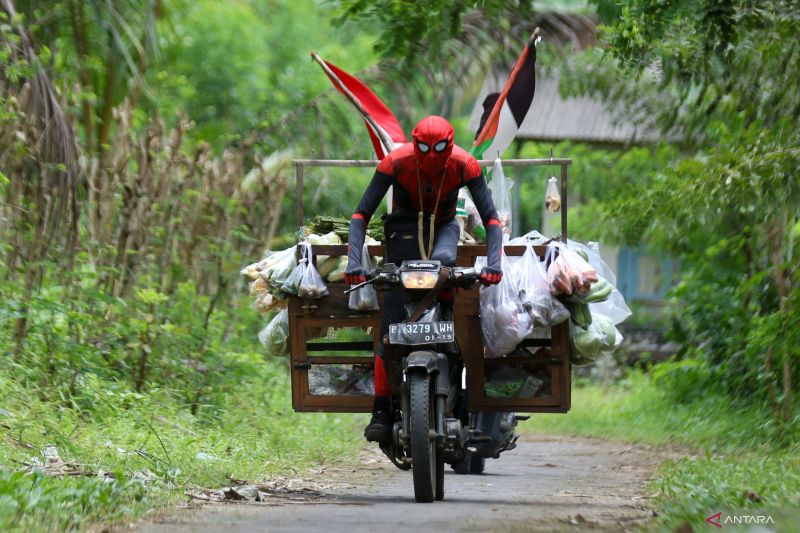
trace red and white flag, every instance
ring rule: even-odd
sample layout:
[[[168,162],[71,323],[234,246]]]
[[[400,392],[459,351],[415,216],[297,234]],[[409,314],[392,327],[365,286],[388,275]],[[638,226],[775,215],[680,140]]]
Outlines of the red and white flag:
[[[380,98],[371,91],[363,82],[312,52],[312,58],[320,65],[335,87],[348,98],[363,116],[378,159],[382,159],[400,145],[408,142],[400,124],[394,115]]]

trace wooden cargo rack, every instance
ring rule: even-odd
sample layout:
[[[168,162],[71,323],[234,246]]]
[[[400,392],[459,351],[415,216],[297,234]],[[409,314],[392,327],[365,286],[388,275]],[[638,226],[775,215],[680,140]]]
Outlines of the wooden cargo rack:
[[[530,352],[530,356],[485,358],[480,320],[479,288],[475,286],[468,290],[459,290],[455,300],[454,317],[456,338],[464,361],[469,409],[475,411],[564,412],[569,410],[571,397],[569,328],[567,322],[540,331],[536,338],[527,339],[521,344]],[[293,407],[295,411],[370,412],[372,404],[372,393],[361,388],[344,393],[327,391],[322,393],[312,391],[310,375],[321,368],[345,367],[355,368],[364,375],[371,375],[379,340],[381,311],[356,311],[348,309],[348,298],[344,293],[348,286],[344,283],[328,282],[329,295],[318,300],[289,297],[289,338]],[[549,376],[549,386],[532,397],[494,397],[486,392],[486,376],[503,367],[519,368]],[[567,233],[567,167],[572,163],[569,158],[503,160],[503,166],[561,166],[561,238],[565,241]],[[302,192],[304,166],[375,167],[379,161],[329,160],[294,160],[297,182],[296,220],[299,227],[303,222]],[[486,256],[486,246],[478,244],[458,246],[457,261],[458,266],[473,266],[477,257]],[[347,245],[314,245],[314,262],[318,256],[342,256],[347,254]],[[510,257],[523,255],[526,246],[504,246],[505,253]],[[368,246],[368,253],[374,257],[384,257],[384,246]],[[534,251],[541,257],[545,247],[534,247]],[[494,161],[480,161],[485,167]]]

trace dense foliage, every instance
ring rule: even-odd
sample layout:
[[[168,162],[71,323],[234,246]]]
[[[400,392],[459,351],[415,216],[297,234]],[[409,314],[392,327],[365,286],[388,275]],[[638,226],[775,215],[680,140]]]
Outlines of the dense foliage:
[[[229,19],[220,15],[218,2],[103,2],[73,0],[61,2],[0,2],[0,352],[3,445],[0,449],[0,526],[58,530],[76,527],[99,517],[116,518],[164,502],[155,487],[179,496],[186,486],[220,486],[235,479],[254,479],[293,466],[302,469],[350,450],[355,439],[350,417],[294,417],[288,406],[287,373],[283,360],[265,360],[256,336],[265,319],[249,307],[239,269],[272,245],[285,246],[292,240],[293,220],[281,214],[293,199],[284,194],[292,175],[290,157],[330,148],[342,156],[368,157],[369,148],[353,139],[358,120],[323,93],[330,84],[306,58],[310,45],[337,61],[358,37],[346,28],[333,30],[312,2],[286,2],[278,18],[257,2],[235,2]],[[335,185],[342,173],[307,176],[310,186],[306,204],[328,212],[340,213],[367,176]],[[67,462],[81,464],[85,475],[61,481],[28,473],[52,444]],[[310,40],[305,29],[288,22],[300,13],[316,18],[318,33]],[[366,43],[361,54],[347,52],[351,68],[362,68],[372,55]],[[206,39],[219,56],[190,44]],[[91,477],[99,471],[112,472],[104,481]]]
[[[800,138],[796,126],[800,113],[800,93],[787,89],[800,83],[799,45],[795,37],[800,29],[800,12],[795,2],[673,3],[640,1],[623,3],[603,35],[609,46],[605,55],[619,66],[616,70],[642,76],[636,96],[656,89],[662,97],[648,110],[669,135],[679,139],[685,154],[662,170],[644,175],[632,194],[624,195],[608,211],[610,219],[620,222],[620,236],[629,241],[651,240],[683,259],[683,281],[674,294],[680,306],[679,332],[687,356],[699,357],[711,363],[708,380],[698,388],[720,385],[745,402],[764,403],[785,423],[797,425],[797,398],[792,394],[800,377],[796,339],[800,291],[795,245],[800,232]],[[595,83],[593,89],[609,96],[612,81]]]
[[[304,417],[302,426],[287,414],[286,372],[279,360],[262,361],[255,337],[264,320],[246,305],[238,269],[268,247],[293,242],[292,156],[369,158],[372,153],[363,126],[308,57],[311,49],[365,79],[398,115],[406,130],[422,115],[436,112],[453,118],[461,145],[468,143],[467,115],[486,71],[496,62],[513,60],[526,36],[546,17],[526,1],[428,2],[339,0],[214,1],[0,0],[0,324],[2,427],[7,443],[0,454],[0,519],[35,524],[37,501],[62,510],[64,485],[83,503],[46,523],[49,528],[77,527],[87,518],[149,497],[133,474],[149,469],[164,487],[190,483],[223,484],[228,476],[261,475],[313,457],[330,458],[353,443],[348,417]],[[582,54],[542,54],[541,65],[562,70],[563,91],[599,95],[663,138],[664,144],[614,151],[561,143],[555,152],[575,158],[570,187],[581,206],[569,209],[574,237],[646,245],[681,260],[682,281],[672,293],[674,338],[682,343],[681,361],[656,370],[661,401],[679,402],[720,389],[718,401],[745,404],[746,413],[770,412],[767,437],[788,444],[796,434],[800,292],[796,245],[800,232],[800,139],[797,128],[800,111],[800,12],[794,1],[684,2],[596,0],[597,13],[606,24],[600,46]],[[348,214],[370,174],[332,170],[307,173],[304,203],[312,214]],[[51,443],[75,460],[115,472],[117,484],[75,479],[58,486],[52,479],[11,470]],[[540,204],[546,176],[518,182],[524,204],[518,223],[527,230],[544,226]],[[550,146],[517,146],[520,156],[546,156]],[[198,464],[197,454],[214,455],[220,462]],[[135,457],[115,452],[117,448],[143,451]]]

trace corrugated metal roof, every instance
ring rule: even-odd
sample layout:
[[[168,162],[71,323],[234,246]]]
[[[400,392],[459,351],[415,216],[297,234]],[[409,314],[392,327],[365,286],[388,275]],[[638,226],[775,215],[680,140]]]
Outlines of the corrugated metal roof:
[[[558,91],[559,82],[558,75],[554,73],[541,74],[537,71],[536,90],[532,105],[517,135],[518,139],[556,142],[565,140],[588,143],[628,144],[640,142],[655,142],[661,137],[645,124],[634,123],[598,99],[586,96],[563,98]],[[487,77],[471,113],[469,126],[471,131],[476,131],[483,111],[482,103],[487,93],[500,91],[507,77],[507,73],[498,73]]]

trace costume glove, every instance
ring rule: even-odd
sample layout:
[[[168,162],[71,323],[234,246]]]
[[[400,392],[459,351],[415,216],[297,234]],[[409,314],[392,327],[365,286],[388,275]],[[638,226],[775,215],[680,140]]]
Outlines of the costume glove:
[[[352,267],[348,266],[344,276],[346,283],[350,285],[355,285],[366,281],[365,273],[363,269],[359,266]]]
[[[486,286],[490,285],[497,284],[501,281],[503,274],[501,270],[493,268],[488,267],[484,267],[481,271],[480,278],[481,283]]]

